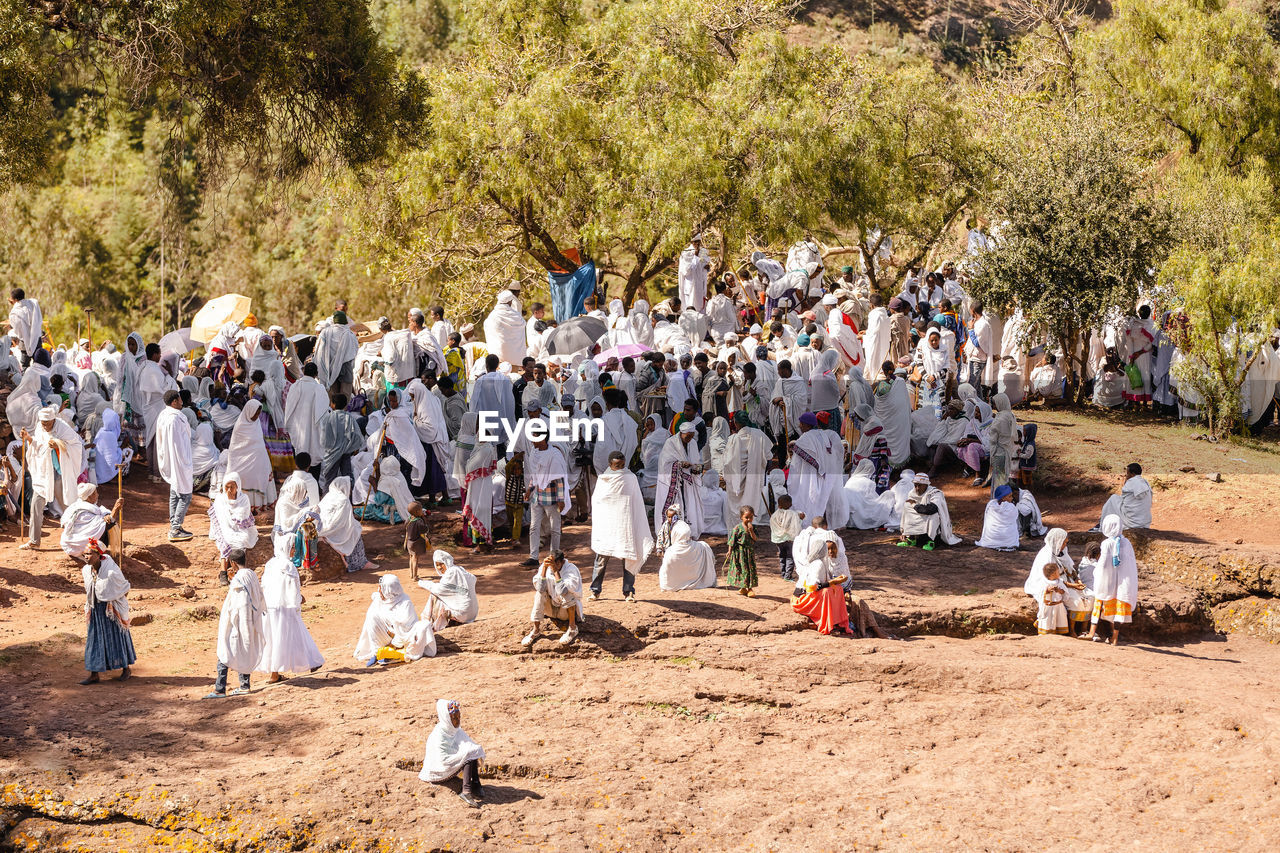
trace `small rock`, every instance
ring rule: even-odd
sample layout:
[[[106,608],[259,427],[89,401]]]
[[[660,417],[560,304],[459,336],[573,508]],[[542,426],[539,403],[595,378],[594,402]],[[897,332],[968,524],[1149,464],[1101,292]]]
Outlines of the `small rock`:
[[[1196,468],[1192,465],[1183,465],[1179,470],[1184,473],[1196,473]]]
[[[1214,472],[1206,475],[1206,479],[1211,482],[1216,483],[1221,483],[1223,479],[1220,473]]]
[[[196,595],[196,591],[191,585],[184,585],[179,591],[179,596],[188,599],[193,599]]]
[[[151,613],[137,613],[130,616],[130,627],[137,627],[149,624],[155,619]]]
[[[1244,543],[1243,539],[1237,538],[1239,539],[1234,540],[1234,544],[1240,545]]]

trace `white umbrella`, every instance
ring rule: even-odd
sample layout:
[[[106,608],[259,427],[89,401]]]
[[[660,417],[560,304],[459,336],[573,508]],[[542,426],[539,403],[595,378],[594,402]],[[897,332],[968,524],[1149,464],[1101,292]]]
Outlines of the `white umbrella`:
[[[251,298],[233,293],[217,297],[204,304],[193,320],[189,336],[194,340],[206,343],[214,338],[223,325],[229,322],[242,323],[251,312]]]

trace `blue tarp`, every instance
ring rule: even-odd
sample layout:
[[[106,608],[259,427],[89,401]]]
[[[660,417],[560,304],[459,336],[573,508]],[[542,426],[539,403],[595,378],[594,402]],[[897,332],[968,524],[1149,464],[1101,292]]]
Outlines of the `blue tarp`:
[[[596,269],[593,262],[588,261],[572,273],[564,274],[548,273],[553,312],[557,322],[562,323],[571,318],[585,313],[583,301],[594,292],[596,284]]]

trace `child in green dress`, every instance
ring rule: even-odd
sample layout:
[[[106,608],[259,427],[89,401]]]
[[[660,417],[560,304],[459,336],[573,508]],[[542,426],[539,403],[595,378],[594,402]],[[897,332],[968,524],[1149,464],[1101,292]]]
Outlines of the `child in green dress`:
[[[753,524],[755,511],[749,506],[744,506],[740,513],[741,523],[730,532],[728,539],[728,552],[725,566],[727,586],[738,586],[739,594],[749,597],[755,597],[754,589],[758,584],[758,580],[755,555],[756,537]]]

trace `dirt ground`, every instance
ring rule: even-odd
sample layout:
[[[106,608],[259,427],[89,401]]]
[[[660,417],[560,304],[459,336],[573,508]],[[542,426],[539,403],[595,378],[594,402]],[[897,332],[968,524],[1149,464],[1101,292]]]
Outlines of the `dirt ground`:
[[[197,539],[177,546],[164,541],[165,495],[137,471],[126,486],[131,602],[142,623],[132,631],[139,656],[135,679],[80,688],[84,629],[79,569],[56,550],[17,552],[12,524],[0,531],[0,849],[67,850],[656,850],[1067,849],[1272,850],[1280,833],[1280,697],[1275,688],[1280,648],[1250,635],[1209,631],[1213,604],[1195,579],[1172,579],[1170,548],[1273,552],[1279,535],[1259,497],[1280,481],[1275,444],[1219,445],[1194,440],[1192,432],[1139,420],[1036,410],[1018,416],[1042,424],[1037,493],[1050,525],[1085,532],[1124,464],[1136,457],[1157,489],[1151,564],[1143,563],[1141,598],[1149,617],[1120,648],[1030,634],[1033,607],[1020,590],[1034,552],[995,555],[966,545],[932,554],[895,548],[883,532],[844,532],[859,589],[900,641],[820,637],[792,613],[769,546],[761,548],[762,594],[749,600],[723,589],[674,594],[658,591],[654,559],[639,577],[637,604],[622,602],[619,577],[609,577],[603,601],[589,603],[581,640],[567,653],[548,641],[523,654],[530,586],[516,551],[477,558],[448,544],[458,516],[436,513],[436,537],[478,576],[482,610],[477,623],[441,632],[437,658],[367,671],[351,653],[377,574],[367,572],[306,586],[304,616],[327,661],[322,671],[268,687],[260,674],[249,696],[203,702],[212,682],[220,589],[200,497],[188,519]],[[440,696],[461,701],[465,728],[486,747],[486,807],[469,810],[450,787],[422,784],[416,776]],[[951,475],[942,478],[960,534],[970,543],[979,531],[983,496]],[[409,584],[399,529],[366,525],[369,555]],[[589,573],[589,528],[575,524],[564,539],[570,558]],[[1270,611],[1271,591],[1245,590]]]

